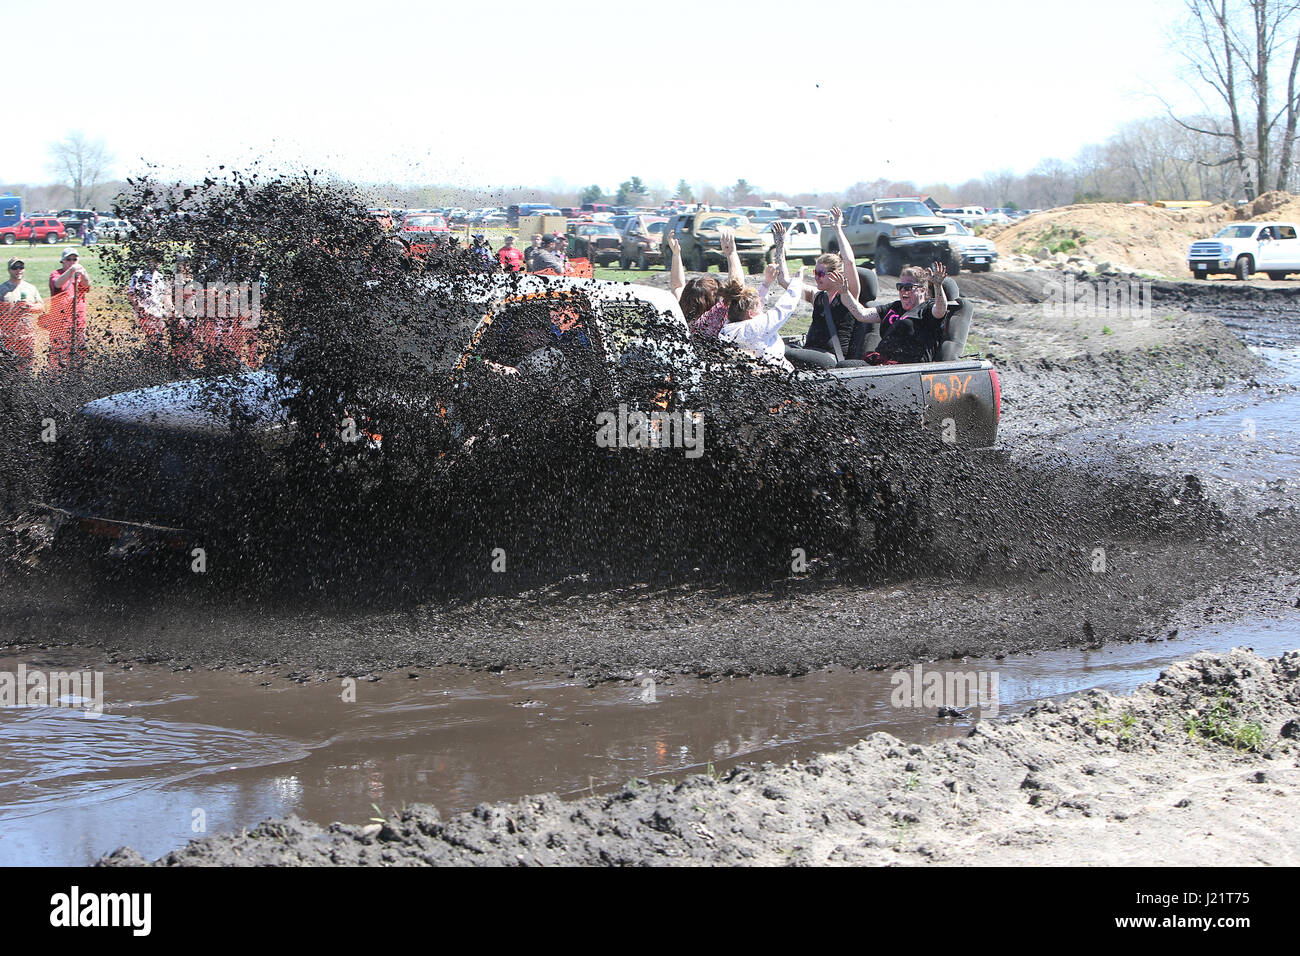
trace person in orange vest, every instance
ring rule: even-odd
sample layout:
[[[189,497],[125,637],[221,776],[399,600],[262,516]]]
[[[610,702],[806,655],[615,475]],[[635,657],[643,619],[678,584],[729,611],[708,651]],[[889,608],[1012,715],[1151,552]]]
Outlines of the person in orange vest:
[[[25,279],[25,261],[15,257],[8,260],[8,279],[0,285],[0,351],[7,351],[17,359],[19,368],[30,374],[34,363],[34,348],[36,319],[41,313],[43,304],[37,288]]]
[[[79,254],[75,248],[68,247],[63,250],[60,268],[50,274],[50,310],[43,318],[40,324],[50,332],[50,365],[63,372],[84,357],[86,345],[86,294],[91,284],[85,269],[79,262]]]

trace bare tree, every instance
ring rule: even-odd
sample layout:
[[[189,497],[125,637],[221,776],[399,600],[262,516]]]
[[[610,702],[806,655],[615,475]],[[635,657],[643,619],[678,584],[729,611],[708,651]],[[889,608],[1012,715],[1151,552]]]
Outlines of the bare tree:
[[[90,140],[79,130],[73,132],[65,139],[50,146],[51,167],[59,178],[73,193],[73,208],[85,208],[94,201],[96,189],[103,181],[112,160],[102,140]]]
[[[1170,117],[1187,129],[1231,144],[1229,153],[1212,160],[1202,160],[1208,165],[1234,165],[1249,193],[1251,174],[1247,160],[1254,158],[1254,182],[1262,192],[1272,179],[1279,190],[1287,187],[1300,107],[1295,81],[1300,63],[1300,31],[1295,27],[1300,0],[1186,0],[1190,18],[1180,46],[1192,69],[1194,86],[1204,102],[1207,92],[1227,110],[1228,129]],[[1291,54],[1283,108],[1273,111],[1275,90],[1269,73],[1280,52],[1289,47]],[[1287,124],[1279,145],[1280,159],[1275,166],[1272,158],[1276,127],[1285,114]],[[1253,133],[1247,135],[1243,104],[1253,115]]]

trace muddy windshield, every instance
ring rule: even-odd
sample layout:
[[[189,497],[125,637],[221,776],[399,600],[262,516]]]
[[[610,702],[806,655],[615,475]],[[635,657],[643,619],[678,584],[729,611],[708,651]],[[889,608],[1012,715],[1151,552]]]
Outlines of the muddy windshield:
[[[1215,234],[1215,238],[1251,238],[1258,227],[1251,225],[1239,225],[1226,227]]]

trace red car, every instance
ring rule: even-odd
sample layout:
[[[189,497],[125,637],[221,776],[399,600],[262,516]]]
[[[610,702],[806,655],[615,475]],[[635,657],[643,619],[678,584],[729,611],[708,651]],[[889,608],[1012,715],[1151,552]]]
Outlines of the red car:
[[[20,240],[30,240],[34,229],[37,241],[52,244],[66,239],[66,227],[55,217],[29,217],[21,220],[17,223],[0,229],[0,241],[9,246]]]
[[[404,219],[400,232],[405,233],[411,232],[426,233],[438,233],[447,234],[451,231],[446,219],[442,215],[434,214],[411,214]]]

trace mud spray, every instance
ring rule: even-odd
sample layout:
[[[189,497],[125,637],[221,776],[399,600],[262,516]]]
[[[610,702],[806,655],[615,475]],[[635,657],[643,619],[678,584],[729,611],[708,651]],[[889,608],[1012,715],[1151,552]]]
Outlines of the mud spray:
[[[139,226],[133,238],[100,254],[116,289],[145,269],[199,284],[256,282],[261,306],[253,340],[263,371],[250,378],[229,338],[206,334],[173,303],[160,331],[148,337],[122,295],[91,322],[85,362],[62,374],[31,377],[8,365],[0,397],[0,498],[7,530],[4,559],[10,583],[36,574],[67,576],[85,557],[86,543],[44,537],[40,505],[63,504],[194,531],[231,596],[274,602],[317,594],[322,602],[402,603],[572,579],[597,588],[640,580],[749,587],[776,579],[876,583],[907,579],[1032,583],[1086,590],[1101,604],[1113,599],[1114,579],[1096,573],[1107,548],[1137,541],[1167,544],[1168,564],[1146,566],[1150,582],[1167,581],[1180,553],[1229,555],[1239,536],[1192,482],[1173,483],[1138,473],[1088,474],[1063,462],[1030,468],[995,453],[963,453],[938,444],[911,417],[828,386],[765,370],[715,345],[680,341],[653,312],[628,319],[615,369],[597,360],[594,348],[559,348],[559,362],[515,368],[507,343],[556,324],[556,301],[519,298],[464,363],[488,280],[470,252],[446,251],[414,259],[380,229],[357,191],[314,178],[227,173],[194,186],[138,181],[116,212]],[[702,424],[702,450],[602,448],[597,423],[621,406],[692,415]],[[68,580],[157,588],[158,575],[138,573],[141,561],[95,555]],[[139,399],[132,423],[74,415],[85,402],[131,389],[186,382]],[[568,345],[599,335],[576,291],[566,312]],[[168,425],[180,406],[204,430]],[[42,422],[57,423],[58,440],[42,441]],[[493,554],[510,572],[494,573]]]

